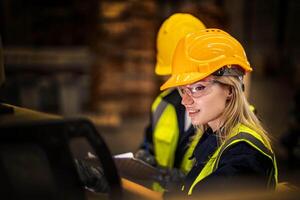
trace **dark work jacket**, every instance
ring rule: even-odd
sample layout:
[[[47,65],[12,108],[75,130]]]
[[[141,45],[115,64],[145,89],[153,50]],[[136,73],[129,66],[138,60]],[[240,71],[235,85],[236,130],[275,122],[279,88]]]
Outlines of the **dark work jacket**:
[[[219,162],[218,169],[195,185],[193,190],[193,194],[209,192],[213,190],[224,191],[240,189],[274,189],[275,185],[275,179],[273,188],[268,188],[268,183],[269,173],[273,168],[273,163],[252,146],[245,142],[240,142],[229,147],[223,152]],[[209,128],[205,132],[196,147],[193,154],[196,161],[194,166],[188,174],[185,180],[185,187],[190,189],[190,186],[200,173],[206,163],[218,147],[216,134]]]

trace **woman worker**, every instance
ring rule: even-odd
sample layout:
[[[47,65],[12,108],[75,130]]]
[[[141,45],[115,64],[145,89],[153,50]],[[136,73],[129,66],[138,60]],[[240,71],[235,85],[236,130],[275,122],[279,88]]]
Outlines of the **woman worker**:
[[[275,157],[271,147],[269,135],[264,129],[254,113],[250,111],[248,102],[243,92],[243,78],[246,73],[252,71],[243,48],[239,42],[227,33],[218,29],[207,29],[194,33],[190,33],[180,40],[176,48],[173,58],[171,77],[161,86],[161,90],[172,88],[177,88],[182,98],[182,103],[185,107],[191,119],[192,123],[196,128],[201,129],[201,138],[196,146],[191,158],[195,162],[192,169],[188,174],[181,190],[188,195],[206,191],[220,191],[232,189],[236,192],[236,188],[247,189],[253,188],[274,189],[277,183],[277,167]]]

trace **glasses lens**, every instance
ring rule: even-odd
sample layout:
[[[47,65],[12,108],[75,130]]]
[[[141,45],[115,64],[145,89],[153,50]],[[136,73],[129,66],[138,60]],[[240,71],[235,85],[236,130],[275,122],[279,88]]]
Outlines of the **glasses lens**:
[[[202,81],[188,87],[178,87],[179,94],[182,96],[186,94],[190,95],[191,96],[197,98],[203,96],[209,92],[210,90],[209,91],[210,86],[215,82],[213,81]]]
[[[193,97],[200,97],[204,95],[207,89],[208,85],[207,86],[202,83],[199,83],[190,88],[191,92]]]

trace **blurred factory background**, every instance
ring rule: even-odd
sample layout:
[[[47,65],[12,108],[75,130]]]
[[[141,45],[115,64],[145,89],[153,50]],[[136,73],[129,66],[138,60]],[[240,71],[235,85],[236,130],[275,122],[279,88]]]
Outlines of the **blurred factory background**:
[[[147,123],[151,103],[159,91],[160,79],[154,75],[156,33],[163,20],[174,12],[187,12],[199,17],[209,28],[223,28],[237,38],[245,48],[251,64],[254,69],[250,91],[250,101],[256,108],[261,119],[274,138],[276,151],[279,162],[279,174],[284,179],[294,182],[299,179],[300,155],[300,108],[299,104],[300,74],[300,29],[298,25],[300,17],[300,1],[296,0],[197,0],[91,0],[87,1],[77,0],[0,0],[0,29],[3,43],[6,74],[6,82],[0,91],[1,101],[36,110],[62,115],[67,117],[84,116],[90,118],[97,126],[113,153],[118,153],[135,150],[142,140],[144,129]]]

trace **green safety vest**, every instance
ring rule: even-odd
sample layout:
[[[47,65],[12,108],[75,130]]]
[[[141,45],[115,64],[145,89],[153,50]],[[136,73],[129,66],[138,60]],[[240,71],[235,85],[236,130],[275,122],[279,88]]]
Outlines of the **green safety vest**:
[[[218,167],[219,161],[221,157],[223,152],[229,147],[234,144],[240,142],[246,142],[256,149],[268,158],[272,160],[274,166],[274,170],[270,173],[269,180],[269,184],[271,184],[272,180],[275,180],[275,185],[277,185],[278,181],[278,171],[275,157],[273,152],[269,143],[263,140],[261,136],[253,130],[241,124],[238,124],[232,131],[228,140],[227,140],[219,147],[208,161],[200,173],[196,178],[188,190],[188,195],[191,195],[196,184],[200,182],[200,181],[214,172]],[[185,190],[184,186],[181,190]]]
[[[152,105],[152,120],[153,140],[155,156],[157,162],[159,166],[167,168],[172,169],[174,164],[175,156],[179,135],[179,126],[175,107],[170,103],[166,102],[163,98],[173,90],[166,90],[158,96]],[[193,160],[187,159],[191,156],[196,145],[198,143],[199,137],[196,136],[186,152],[181,162],[180,169],[185,173],[189,172],[193,165]],[[162,191],[159,186],[153,186],[154,190],[158,191]]]

